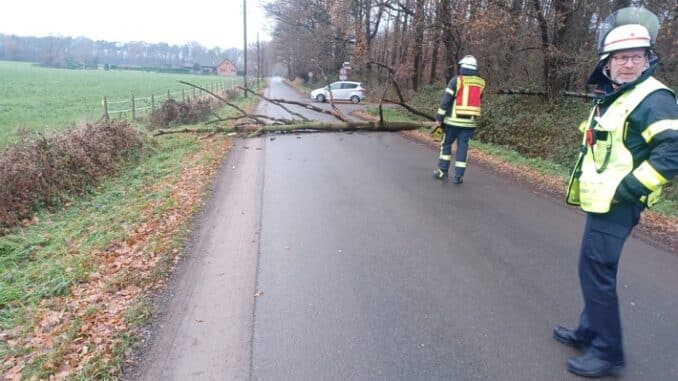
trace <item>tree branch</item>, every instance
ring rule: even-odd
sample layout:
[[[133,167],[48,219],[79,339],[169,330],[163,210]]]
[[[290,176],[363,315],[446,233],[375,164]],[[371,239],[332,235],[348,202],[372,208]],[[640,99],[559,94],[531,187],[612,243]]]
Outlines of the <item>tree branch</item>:
[[[200,86],[193,84],[189,82],[179,80],[181,81],[178,82],[201,90],[211,95],[219,100],[225,104],[234,108],[240,112],[244,115],[248,115],[249,114],[236,105],[229,102],[227,100],[220,96]],[[261,124],[265,124],[264,122],[256,118],[251,118],[257,121],[257,123]]]
[[[297,116],[302,120],[304,121],[308,121],[309,119],[300,114],[293,111],[289,109],[283,105],[277,100],[270,99],[265,96],[255,92],[250,89],[245,88],[240,86],[235,87],[246,92],[248,92],[265,100],[281,108],[291,114]]]
[[[213,133],[217,132],[245,134],[245,137],[250,136],[257,136],[264,133],[271,132],[289,132],[312,131],[389,131],[413,130],[423,127],[429,127],[425,124],[417,122],[394,122],[388,121],[383,123],[370,121],[328,122],[322,122],[310,121],[302,123],[286,125],[258,125],[244,124],[230,128],[220,128],[198,129],[194,128],[174,129],[163,129],[155,132],[153,136],[181,133]]]

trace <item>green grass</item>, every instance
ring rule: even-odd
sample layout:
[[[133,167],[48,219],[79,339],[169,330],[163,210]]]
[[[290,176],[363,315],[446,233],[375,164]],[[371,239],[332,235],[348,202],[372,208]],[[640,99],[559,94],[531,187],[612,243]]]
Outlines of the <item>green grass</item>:
[[[674,180],[665,185],[662,189],[662,193],[660,199],[660,201],[651,208],[652,211],[666,215],[676,217],[678,217],[678,182]]]
[[[473,140],[470,147],[478,149],[490,155],[503,161],[508,162],[518,167],[528,167],[537,170],[541,173],[551,176],[560,177],[563,181],[563,186],[567,185],[570,169],[562,165],[539,158],[526,158],[516,151],[509,148],[496,146],[491,144],[485,143],[475,140]]]
[[[158,182],[171,182],[184,170],[186,157],[197,152],[201,147],[194,134],[174,134],[155,138],[147,137],[144,151],[135,161],[124,164],[117,177],[105,179],[101,184],[88,190],[84,196],[72,199],[62,207],[38,212],[36,216],[38,223],[25,227],[19,227],[0,237],[0,331],[11,330],[20,334],[31,334],[37,306],[55,296],[68,295],[73,285],[88,278],[97,268],[96,252],[104,250],[116,241],[126,239],[144,217],[142,211],[156,201],[162,201],[149,212],[154,215],[161,215],[172,206],[166,188],[152,190]],[[114,379],[123,362],[125,350],[137,342],[134,331],[116,333],[112,364],[101,360],[86,365],[83,371],[69,379],[75,380]],[[168,244],[151,241],[146,250],[159,252],[160,262],[153,272],[154,280],[168,275],[173,267],[172,250],[182,248],[190,232],[189,226],[181,226]],[[24,371],[24,378],[47,378],[53,370],[49,365],[59,359],[61,349],[74,339],[70,331],[56,340],[63,341],[53,352],[39,355]],[[151,314],[151,307],[142,301],[127,312],[126,320],[131,328],[143,325]],[[14,354],[26,353],[27,348],[11,348],[0,340],[0,361]],[[130,273],[111,280],[110,288],[115,286],[114,282],[139,284],[144,281]],[[243,107],[256,103],[258,98],[240,96],[231,102]],[[218,112],[223,117],[233,116],[239,112],[227,107]],[[209,162],[216,158],[203,154],[198,162]],[[96,314],[99,306],[93,304],[86,313]],[[67,322],[77,331],[79,321]]]
[[[409,115],[399,109],[395,109],[390,105],[385,105],[382,108],[384,121],[385,120],[396,122],[406,122],[414,120],[415,116],[413,115]],[[378,106],[371,106],[367,108],[367,112],[377,117],[379,116],[379,111]]]
[[[150,104],[149,96],[154,95],[156,105],[165,100],[169,90],[175,99],[182,99],[182,89],[185,95],[193,96],[194,90],[188,86],[177,83],[181,80],[207,87],[218,84],[229,88],[233,85],[241,85],[241,78],[228,78],[213,76],[175,74],[132,71],[76,70],[37,67],[27,63],[0,61],[0,148],[16,139],[17,131],[21,128],[31,131],[49,132],[84,123],[98,120],[103,113],[102,98],[107,97],[110,111],[129,109],[132,93],[136,98],[136,107],[143,107]],[[113,112],[112,117],[119,115]]]
[[[199,150],[200,146],[194,136],[177,134],[159,139],[159,145],[137,166],[130,165],[122,171],[120,177],[110,179],[82,199],[73,201],[69,207],[54,213],[46,211],[38,214],[39,224],[20,229],[0,238],[0,330],[18,328],[22,332],[30,331],[33,323],[35,309],[44,300],[54,296],[68,295],[71,286],[86,279],[96,268],[96,259],[91,255],[98,250],[104,251],[113,241],[125,239],[142,217],[141,210],[155,201],[165,199],[165,191],[149,191],[154,183],[177,176],[182,170],[184,157]],[[83,374],[87,377],[96,375],[96,379],[109,378],[122,363],[125,348],[136,343],[132,334],[119,332],[119,341],[114,352],[115,364],[100,362],[88,365]],[[58,345],[53,352],[40,356],[26,368],[24,375],[28,378],[35,376],[41,378],[49,376],[49,364],[60,356]],[[127,321],[133,327],[143,324],[151,313],[148,305],[140,304],[127,313]],[[114,280],[126,284],[140,281],[130,274],[130,278]],[[180,238],[171,243],[177,247],[181,246],[186,234],[180,234]],[[75,339],[70,334],[58,339],[64,341],[63,346]],[[0,348],[0,359],[11,354],[7,348]],[[161,213],[165,206],[161,202],[153,214]],[[92,306],[87,313],[96,313],[98,307]],[[165,251],[173,249],[164,247]]]
[[[198,150],[200,146],[192,136],[173,135],[159,141],[159,146],[139,165],[123,169],[119,178],[110,179],[81,200],[74,201],[71,206],[56,213],[42,212],[36,216],[42,223],[21,229],[0,238],[0,330],[26,323],[31,319],[26,307],[35,305],[44,298],[68,294],[71,285],[86,278],[94,269],[91,255],[93,251],[105,249],[110,242],[126,238],[132,226],[142,218],[141,211],[145,205],[165,197],[163,192],[148,192],[149,186],[181,170],[183,157]]]

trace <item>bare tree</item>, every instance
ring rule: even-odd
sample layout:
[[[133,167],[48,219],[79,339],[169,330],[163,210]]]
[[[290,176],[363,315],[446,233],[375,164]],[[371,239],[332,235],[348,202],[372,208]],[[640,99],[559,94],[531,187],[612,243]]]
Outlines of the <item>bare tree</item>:
[[[432,84],[444,76],[446,82],[456,74],[456,63],[464,54],[473,54],[478,58],[483,77],[489,78],[488,85],[498,88],[516,87],[544,93],[546,98],[553,99],[564,90],[583,90],[584,82],[597,59],[595,40],[598,28],[605,17],[618,8],[631,5],[644,5],[657,14],[663,25],[657,43],[657,50],[664,62],[658,72],[670,83],[678,78],[676,67],[678,52],[674,44],[677,34],[675,0],[626,1],[622,0],[400,0],[279,0],[274,3],[282,10],[289,8],[296,18],[281,18],[286,24],[277,24],[274,43],[296,52],[293,36],[304,36],[304,48],[295,58],[302,62],[309,61],[305,56],[312,55],[329,72],[346,57],[354,57],[358,63],[375,60],[393,68],[395,77],[404,89],[419,89],[425,80]],[[330,53],[323,53],[322,46],[343,47]],[[380,81],[389,81],[382,67],[378,67]],[[300,18],[313,21],[294,24]],[[330,15],[323,20],[323,12]],[[313,29],[312,35],[304,34]]]

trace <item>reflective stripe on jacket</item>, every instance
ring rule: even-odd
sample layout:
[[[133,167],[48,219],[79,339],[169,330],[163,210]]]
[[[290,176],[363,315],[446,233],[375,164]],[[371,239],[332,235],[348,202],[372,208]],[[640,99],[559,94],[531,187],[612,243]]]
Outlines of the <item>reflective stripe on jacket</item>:
[[[450,81],[441,100],[441,104],[437,112],[436,119],[448,125],[458,127],[475,128],[477,125],[477,120],[481,113],[481,99],[485,86],[485,80],[478,76],[476,70],[469,74],[463,73]]]
[[[659,90],[671,90],[653,77],[648,77],[618,96],[609,106],[602,116],[598,115],[600,108],[600,101],[594,107],[587,121],[580,125],[580,129],[584,134],[582,150],[570,180],[566,199],[569,204],[578,205],[587,212],[600,213],[608,212],[620,184],[630,175],[647,189],[647,194],[639,197],[637,201],[650,206],[658,200],[662,185],[668,181],[646,160],[634,166],[634,156],[626,144],[629,125],[628,116],[651,94]],[[644,131],[643,135],[652,133],[653,124]],[[670,120],[663,124],[676,123]]]

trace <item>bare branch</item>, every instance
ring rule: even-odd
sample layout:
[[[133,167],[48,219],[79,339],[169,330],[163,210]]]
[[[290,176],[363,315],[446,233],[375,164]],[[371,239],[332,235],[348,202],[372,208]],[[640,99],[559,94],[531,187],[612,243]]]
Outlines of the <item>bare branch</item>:
[[[344,114],[337,113],[332,110],[325,110],[316,106],[302,102],[283,99],[274,98],[269,101],[290,104],[297,105],[301,106],[313,111],[330,115],[342,121],[347,122],[348,120],[342,115]]]
[[[305,121],[308,121],[309,119],[300,114],[293,111],[289,109],[283,105],[278,101],[275,101],[261,94],[255,92],[249,89],[239,86],[237,86],[237,88],[250,93],[263,99],[279,107],[280,107],[287,112],[293,115],[297,116],[301,119]]]
[[[245,118],[255,117],[255,118],[272,120],[272,121],[284,124],[293,124],[294,120],[283,118],[277,118],[266,115],[256,114],[248,114],[246,115],[241,115],[232,117],[224,118],[219,118],[219,119],[206,122],[205,124],[212,124],[234,120],[239,120]]]
[[[378,66],[386,69],[389,73],[389,78],[390,78],[399,98],[400,102],[404,103],[405,101],[399,86],[395,78],[394,73],[395,75],[395,70],[390,67],[389,66],[379,62],[374,61],[370,61],[369,64],[374,64]]]
[[[548,94],[544,91],[540,91],[521,89],[501,89],[492,93],[494,94],[503,95],[517,95],[536,96],[540,96],[544,97]],[[561,95],[590,99],[596,99],[601,98],[593,93],[578,92],[572,91],[563,91]]]
[[[334,103],[332,90],[330,85],[329,80],[324,71],[320,66],[317,61],[314,61],[316,66],[320,71],[322,75],[325,80],[330,96],[329,102],[332,109],[336,114],[335,117],[345,121],[346,119],[342,112],[336,107]]]
[[[193,84],[189,82],[179,80],[181,81],[178,82],[201,90],[211,95],[221,101],[225,104],[234,108],[240,112],[244,115],[248,115],[247,112],[242,109],[236,105],[229,102],[227,100],[220,96],[200,86]],[[256,118],[252,118],[254,119],[260,124],[265,124],[264,122]]]
[[[382,105],[383,101],[400,105],[412,113],[420,116],[432,121],[434,121],[435,117],[418,110],[411,106],[406,103],[398,85],[394,77],[394,70],[388,66],[382,63],[374,61],[369,62],[386,69],[389,73],[389,77],[392,83],[396,90],[397,94],[399,98],[399,101],[388,100],[384,98],[386,89],[380,100],[379,108],[380,116],[380,121],[384,122],[383,121],[383,116]]]
[[[406,103],[387,99],[383,100],[389,103],[397,104],[406,109],[410,112],[414,114],[422,117],[427,119],[431,121],[435,121],[435,117],[428,114],[422,111],[416,109]]]

